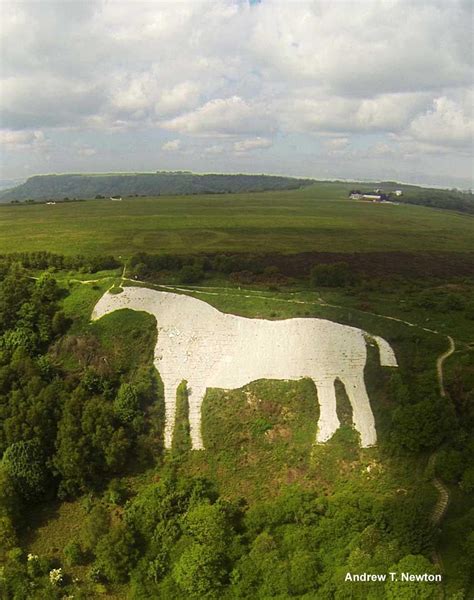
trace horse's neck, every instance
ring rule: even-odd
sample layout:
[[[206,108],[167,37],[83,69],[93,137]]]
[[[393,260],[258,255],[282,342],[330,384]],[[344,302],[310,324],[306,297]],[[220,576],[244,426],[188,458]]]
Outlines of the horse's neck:
[[[182,322],[183,318],[180,318],[186,307],[177,304],[173,297],[166,296],[162,296],[154,307],[154,313],[157,320],[157,323],[160,328],[173,328]]]

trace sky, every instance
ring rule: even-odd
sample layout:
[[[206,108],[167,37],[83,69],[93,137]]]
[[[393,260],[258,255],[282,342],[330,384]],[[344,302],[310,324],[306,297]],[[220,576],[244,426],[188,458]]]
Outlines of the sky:
[[[15,180],[42,173],[189,170],[200,172],[235,172],[284,174],[322,179],[390,180],[465,188],[473,187],[473,64],[474,4],[469,0],[230,0],[120,1],[116,0],[8,2],[0,0],[0,180]]]

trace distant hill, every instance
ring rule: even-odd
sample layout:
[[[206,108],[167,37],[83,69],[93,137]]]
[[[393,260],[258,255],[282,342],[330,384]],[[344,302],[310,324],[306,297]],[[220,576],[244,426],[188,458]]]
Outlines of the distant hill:
[[[206,174],[202,175],[181,171],[179,172],[170,172],[86,175],[82,174],[44,175],[30,177],[25,183],[0,193],[0,202],[8,202],[14,200],[35,200],[73,198],[94,198],[98,196],[123,196],[144,195],[148,196],[167,195],[213,194],[296,189],[314,183],[313,180],[278,176],[234,174]]]

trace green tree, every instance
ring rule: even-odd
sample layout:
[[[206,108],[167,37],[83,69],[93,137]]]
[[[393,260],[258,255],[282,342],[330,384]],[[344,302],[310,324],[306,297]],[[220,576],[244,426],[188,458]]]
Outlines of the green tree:
[[[189,597],[202,599],[219,598],[221,590],[226,573],[220,554],[215,552],[215,550],[207,545],[196,543],[192,543],[183,553],[173,568],[173,577],[178,584]]]
[[[135,540],[133,534],[125,525],[121,524],[112,528],[111,531],[101,538],[98,543],[95,551],[96,557],[96,563],[100,570],[110,582],[115,583],[125,582],[138,559],[138,553]]]
[[[140,415],[140,407],[139,396],[134,386],[128,383],[124,383],[120,387],[114,402],[114,412],[118,419],[123,423],[130,424],[136,417]]]
[[[39,445],[36,441],[28,441],[30,442],[19,441],[9,446],[5,451],[2,462],[5,469],[9,473],[18,492],[24,499],[30,500],[40,498],[46,490],[48,475],[45,465],[44,455]]]
[[[385,591],[387,600],[434,600],[438,598],[440,593],[440,585],[432,582],[411,582],[401,581],[400,574],[405,573],[416,575],[430,574],[434,575],[438,573],[438,569],[427,559],[423,556],[419,555],[407,555],[396,564],[390,567],[389,572],[398,574],[398,581],[394,581],[388,580],[385,586]]]
[[[101,504],[97,504],[92,509],[86,519],[81,530],[80,538],[86,550],[94,550],[99,540],[109,531],[110,525],[110,516],[106,508]]]

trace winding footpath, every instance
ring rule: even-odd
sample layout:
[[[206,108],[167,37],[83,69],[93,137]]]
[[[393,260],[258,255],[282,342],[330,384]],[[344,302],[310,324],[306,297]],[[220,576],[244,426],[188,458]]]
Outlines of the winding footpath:
[[[441,480],[435,476],[432,481],[434,486],[437,490],[439,495],[438,500],[432,512],[431,519],[432,524],[436,526],[439,525],[445,515],[449,502],[449,490]],[[455,342],[451,336],[447,336],[449,341],[449,347],[437,360],[437,373],[440,390],[440,394],[443,398],[447,396],[446,390],[444,386],[443,369],[443,365],[446,359],[454,353],[455,349]],[[429,462],[429,467],[434,469],[437,455],[437,450],[431,456]]]
[[[438,493],[438,499],[433,509],[430,520],[433,526],[439,526],[445,515],[449,504],[450,499],[449,490],[442,480],[434,475],[432,482]],[[437,374],[441,396],[446,398],[447,394],[444,384],[443,369],[443,365],[446,359],[454,353],[455,349],[455,342],[451,336],[447,336],[449,343],[449,348],[437,358]],[[435,547],[432,554],[432,562],[442,570],[443,566],[442,558]],[[438,451],[434,451],[430,457],[428,465],[428,469],[434,471]]]

